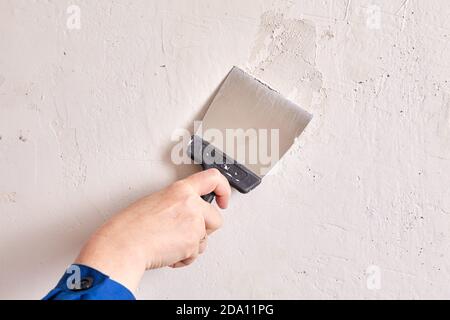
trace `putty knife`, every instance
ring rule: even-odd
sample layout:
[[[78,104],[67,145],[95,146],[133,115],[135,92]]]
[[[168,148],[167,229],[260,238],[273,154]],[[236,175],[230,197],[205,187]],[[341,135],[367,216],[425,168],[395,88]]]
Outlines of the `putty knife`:
[[[247,193],[260,184],[262,179],[288,150],[312,119],[312,115],[285,98],[265,84],[237,67],[233,67],[221,86],[208,109],[200,127],[192,137],[188,149],[189,156],[197,163],[202,165],[204,169],[217,168],[227,179],[232,187],[243,193]],[[202,197],[205,201],[212,202],[214,198],[214,193]]]

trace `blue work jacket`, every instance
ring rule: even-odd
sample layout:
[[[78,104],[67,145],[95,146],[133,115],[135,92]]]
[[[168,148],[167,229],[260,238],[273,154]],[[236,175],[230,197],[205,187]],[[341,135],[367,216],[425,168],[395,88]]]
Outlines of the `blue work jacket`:
[[[113,280],[108,276],[97,270],[87,266],[77,264],[73,264],[68,268],[55,288],[48,293],[42,300],[135,300],[134,295],[123,285]]]

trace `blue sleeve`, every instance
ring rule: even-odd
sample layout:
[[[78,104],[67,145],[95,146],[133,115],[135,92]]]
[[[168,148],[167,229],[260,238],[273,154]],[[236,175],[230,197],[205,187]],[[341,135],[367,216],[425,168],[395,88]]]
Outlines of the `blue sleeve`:
[[[66,271],[57,285],[55,289],[51,290],[42,300],[135,300],[134,295],[125,287],[119,283],[113,280],[106,275],[97,270],[87,266],[76,264],[72,264]]]

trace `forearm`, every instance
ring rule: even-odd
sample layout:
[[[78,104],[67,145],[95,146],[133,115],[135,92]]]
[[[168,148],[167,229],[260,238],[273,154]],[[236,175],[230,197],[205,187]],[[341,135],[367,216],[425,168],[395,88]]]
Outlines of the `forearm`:
[[[163,190],[138,201],[114,217],[96,231],[87,242],[76,259],[74,269],[80,269],[86,278],[81,283],[80,290],[73,288],[66,273],[55,288],[45,298],[50,299],[83,299],[98,298],[112,299],[117,292],[117,297],[134,298],[131,292],[135,292],[146,269],[154,269],[168,266],[176,268],[189,265],[205,250],[208,236],[222,226],[222,218],[217,208],[203,200],[201,196],[212,192],[216,194],[217,205],[222,208],[226,208],[231,191],[228,181],[214,168],[193,175],[177,182]],[[95,283],[89,283],[93,278]]]

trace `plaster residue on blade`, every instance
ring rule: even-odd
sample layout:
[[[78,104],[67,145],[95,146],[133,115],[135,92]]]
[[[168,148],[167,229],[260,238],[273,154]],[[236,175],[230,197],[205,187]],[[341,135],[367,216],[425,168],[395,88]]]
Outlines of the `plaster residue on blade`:
[[[304,129],[311,119],[311,115],[303,109],[281,96],[278,92],[236,67],[231,70],[203,119],[202,133],[199,135],[260,176],[264,176],[287,151]]]

